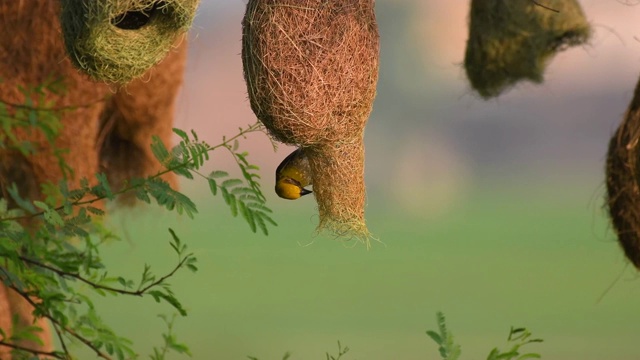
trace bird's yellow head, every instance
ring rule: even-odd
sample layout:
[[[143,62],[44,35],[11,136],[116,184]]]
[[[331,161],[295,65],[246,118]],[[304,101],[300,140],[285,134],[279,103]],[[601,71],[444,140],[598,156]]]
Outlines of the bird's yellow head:
[[[312,191],[308,190],[301,186],[300,182],[297,181],[288,177],[283,177],[276,182],[275,189],[276,192],[279,197],[290,200],[295,200],[305,195],[312,193]]]
[[[278,196],[285,199],[294,200],[313,192],[304,188],[312,184],[311,173],[308,160],[302,148],[300,148],[294,151],[283,160],[276,170],[276,181],[275,190]]]

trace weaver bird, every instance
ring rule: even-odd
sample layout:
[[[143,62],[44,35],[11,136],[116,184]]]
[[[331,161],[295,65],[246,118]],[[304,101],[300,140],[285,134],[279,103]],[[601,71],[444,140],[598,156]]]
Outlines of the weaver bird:
[[[298,199],[303,196],[313,192],[304,188],[312,184],[310,166],[307,158],[302,149],[298,148],[285,158],[276,169],[276,181],[275,190],[278,196],[285,199],[294,200]]]

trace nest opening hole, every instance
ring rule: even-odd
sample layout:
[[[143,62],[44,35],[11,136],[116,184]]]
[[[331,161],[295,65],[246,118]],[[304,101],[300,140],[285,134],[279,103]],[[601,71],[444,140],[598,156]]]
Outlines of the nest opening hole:
[[[166,3],[163,1],[157,1],[142,10],[132,11],[128,11],[116,16],[111,19],[111,24],[120,29],[127,30],[137,30],[148,24],[159,12],[164,13],[166,10]]]

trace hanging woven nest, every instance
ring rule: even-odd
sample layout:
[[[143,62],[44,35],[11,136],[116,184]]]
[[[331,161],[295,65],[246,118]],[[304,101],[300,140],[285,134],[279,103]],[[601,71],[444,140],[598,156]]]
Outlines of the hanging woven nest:
[[[640,122],[640,81],[635,90],[634,96],[622,122],[610,141],[607,157],[606,168],[607,205],[612,223],[620,244],[626,256],[636,268],[640,270],[640,170],[638,166],[639,162]]]
[[[379,40],[373,0],[324,1],[320,0],[249,0],[243,22],[242,58],[251,108],[273,137],[279,141],[304,148],[311,167],[314,194],[318,203],[320,219],[318,230],[327,230],[341,237],[365,239],[368,245],[369,233],[364,221],[364,207],[365,203],[363,134],[374,100],[378,75]]]
[[[61,24],[66,47],[70,58],[75,65],[96,80],[114,83],[125,83],[144,74],[151,67],[161,61],[172,47],[191,26],[199,0],[62,0]]]
[[[484,98],[496,97],[523,79],[541,84],[546,65],[556,53],[567,48],[585,43],[590,37],[591,29],[577,0],[550,0],[540,1],[540,5],[530,0],[472,0],[469,21],[469,33],[464,62],[466,73],[472,87]]]

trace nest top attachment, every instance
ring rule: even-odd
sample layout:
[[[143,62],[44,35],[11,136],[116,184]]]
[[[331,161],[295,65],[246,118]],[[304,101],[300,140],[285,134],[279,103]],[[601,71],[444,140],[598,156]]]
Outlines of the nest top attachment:
[[[174,45],[191,26],[199,0],[62,0],[61,24],[67,52],[75,65],[94,79],[100,81],[123,84],[142,75],[150,68],[162,60]]]

